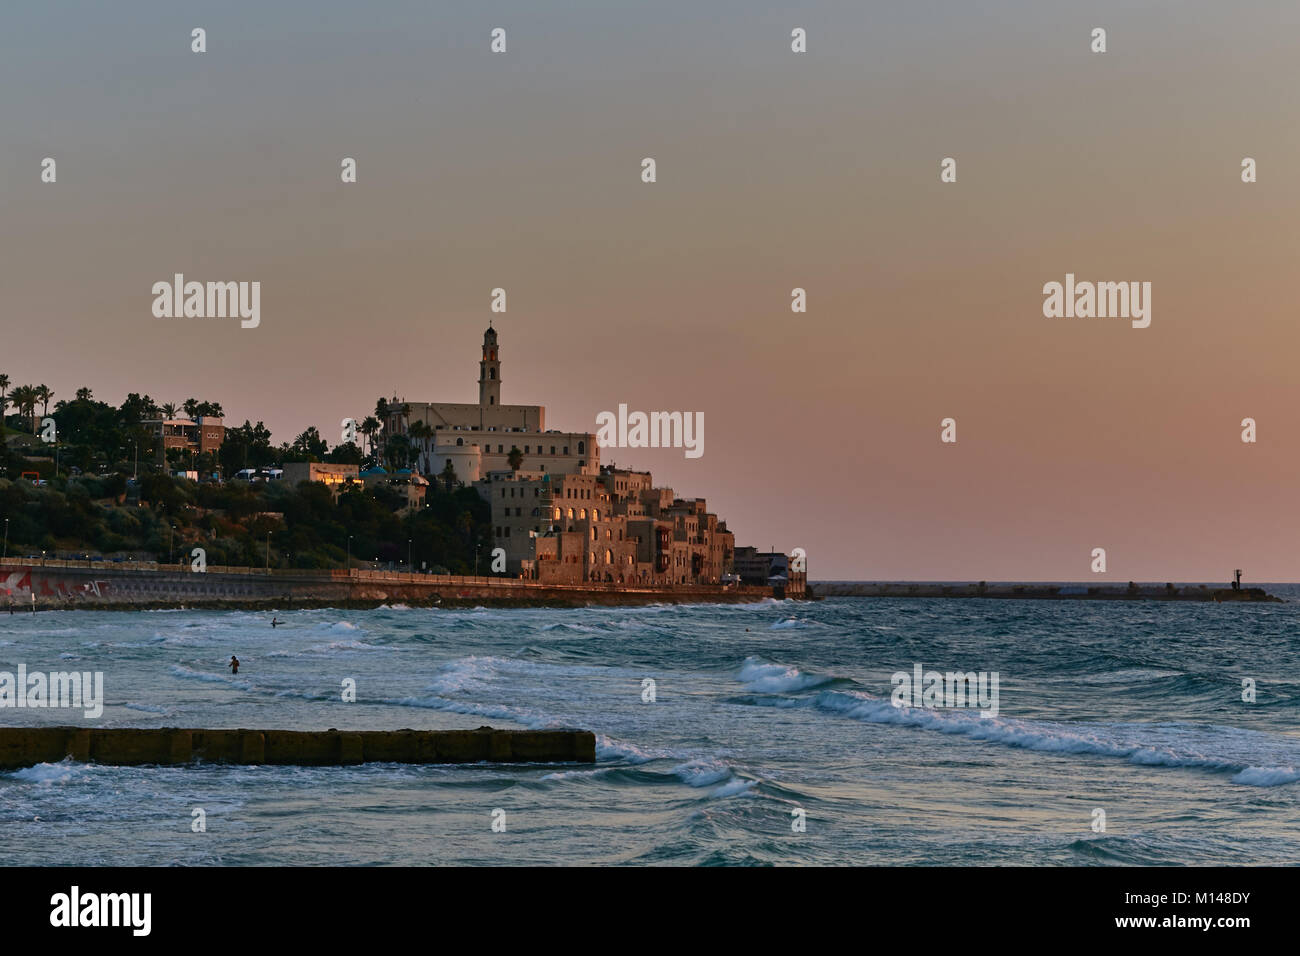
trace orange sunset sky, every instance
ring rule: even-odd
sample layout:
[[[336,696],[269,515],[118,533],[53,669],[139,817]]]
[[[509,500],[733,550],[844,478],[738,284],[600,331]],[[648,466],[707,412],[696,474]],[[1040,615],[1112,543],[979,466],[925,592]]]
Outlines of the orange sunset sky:
[[[341,418],[369,414],[380,395],[423,401],[475,401],[480,338],[490,319],[500,332],[504,402],[546,404],[549,427],[592,430],[603,409],[703,411],[706,451],[605,449],[602,460],[645,469],[686,496],[704,496],[746,545],[805,548],[812,579],[1087,580],[1093,547],[1107,549],[1110,580],[1224,580],[1239,566],[1249,581],[1300,581],[1299,123],[1300,5],[1258,2],[992,3],[668,2],[654,3],[186,3],[47,3],[0,13],[0,252],[0,372],[68,398],[83,384],[117,405],[128,391],[222,402],[229,424],[263,420],[281,443],[313,424],[333,442]],[[151,285],[180,271],[190,280],[261,281],[261,324],[153,317]],[[1152,282],[1152,321],[1044,318],[1042,286],[1070,272],[1080,280]],[[489,53],[489,30],[507,29],[507,53]],[[341,158],[357,159],[358,183],[340,183]],[[808,313],[790,313],[791,288],[807,289]],[[507,314],[488,312],[492,288],[509,293]],[[790,52],[791,28],[807,29],[808,53]],[[957,419],[957,444],[940,443],[942,418]],[[1089,52],[1093,27],[1107,29],[1107,53]],[[207,53],[190,52],[192,27],[207,29]],[[656,158],[658,182],[641,183],[641,158]],[[58,160],[57,184],[39,181],[45,156]],[[1258,161],[1258,183],[1241,182],[1242,157]],[[957,159],[957,182],[939,182],[942,158]],[[1242,418],[1258,422],[1258,443],[1241,442]]]

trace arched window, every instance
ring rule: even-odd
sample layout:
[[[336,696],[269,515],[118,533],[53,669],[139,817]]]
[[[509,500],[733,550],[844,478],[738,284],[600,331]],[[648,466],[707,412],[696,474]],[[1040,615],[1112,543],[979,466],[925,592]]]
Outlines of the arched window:
[[[574,517],[574,509],[571,507],[567,509],[567,517],[571,519]]]
[[[463,438],[458,438],[456,442],[457,446],[463,446]]]
[[[593,509],[592,515],[594,520],[600,520],[600,514],[598,509]]]
[[[612,550],[607,549],[605,552],[605,564],[611,564],[613,560]]]
[[[579,441],[577,445],[578,454],[585,454],[585,441]]]
[[[580,508],[578,511],[578,516],[580,519],[584,519],[588,516],[585,508]]]
[[[554,518],[558,520],[558,519],[562,518],[562,509],[557,506],[554,510]]]
[[[496,380],[496,371],[494,367],[489,370],[489,380]]]

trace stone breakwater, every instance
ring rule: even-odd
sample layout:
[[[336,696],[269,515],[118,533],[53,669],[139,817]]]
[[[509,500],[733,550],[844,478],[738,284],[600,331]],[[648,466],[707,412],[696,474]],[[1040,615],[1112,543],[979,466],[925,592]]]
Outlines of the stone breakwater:
[[[787,596],[785,589],[735,585],[678,585],[663,587],[636,587],[616,584],[550,585],[515,578],[410,574],[375,571],[266,571],[259,569],[210,567],[204,572],[193,572],[186,566],[122,566],[81,562],[15,563],[12,559],[0,565],[0,613],[53,609],[240,608],[374,607],[386,603],[403,603],[415,606],[444,605],[567,606],[672,603],[743,603]],[[802,591],[788,596],[802,597]]]
[[[508,730],[483,727],[476,730],[308,731],[227,729],[88,729],[63,726],[47,727],[0,728],[0,770],[11,770],[70,758],[77,761],[126,766],[188,763],[195,761],[243,764],[303,765],[336,765],[372,762],[413,763],[595,763],[595,738],[593,732],[578,730]]]
[[[1269,594],[1261,588],[1213,588],[1207,585],[1141,584],[1121,585],[1027,584],[867,582],[823,582],[812,584],[819,597],[942,598],[973,598],[1041,600],[1136,600],[1214,602],[1282,602],[1281,598]]]

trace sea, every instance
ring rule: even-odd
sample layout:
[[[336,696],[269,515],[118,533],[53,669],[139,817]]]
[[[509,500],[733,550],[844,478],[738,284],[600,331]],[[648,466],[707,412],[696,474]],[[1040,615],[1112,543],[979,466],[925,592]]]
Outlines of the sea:
[[[280,610],[274,629],[270,612],[189,610],[0,614],[0,670],[103,672],[105,705],[98,720],[69,710],[0,709],[0,724],[289,729],[584,728],[598,736],[595,765],[105,766],[65,761],[0,773],[0,857],[11,865],[1013,865],[1060,866],[1297,864],[1300,855],[1300,585],[1266,585],[1287,604],[837,598],[818,601],[559,609],[415,608]],[[896,675],[913,673],[979,672],[998,683],[996,716],[969,707],[893,702]],[[343,700],[347,680],[355,681],[356,701]]]

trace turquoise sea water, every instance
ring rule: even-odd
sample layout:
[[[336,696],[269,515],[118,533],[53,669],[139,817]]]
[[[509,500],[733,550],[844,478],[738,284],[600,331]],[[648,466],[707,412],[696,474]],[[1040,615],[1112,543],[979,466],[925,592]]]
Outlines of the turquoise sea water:
[[[268,613],[187,611],[0,615],[0,669],[103,671],[107,706],[95,725],[290,728],[584,727],[599,735],[596,766],[106,767],[67,762],[0,774],[0,855],[9,864],[1106,864],[1300,863],[1300,605],[832,599],[813,603],[588,609],[288,611],[274,630]],[[920,663],[926,670],[998,672],[999,716],[985,719],[971,710],[894,708],[890,675]],[[0,708],[2,725],[87,723],[78,712]],[[343,679],[357,681],[357,703],[341,701]],[[1256,681],[1256,702],[1242,702],[1242,678]],[[1300,601],[1300,586],[1269,586],[1272,592]],[[207,832],[192,832],[195,808],[204,810]],[[236,677],[224,666],[233,652],[244,665]],[[795,810],[803,810],[807,830],[794,832]],[[504,811],[505,833],[491,827],[497,810]],[[656,700],[647,703],[644,680],[653,679]]]

